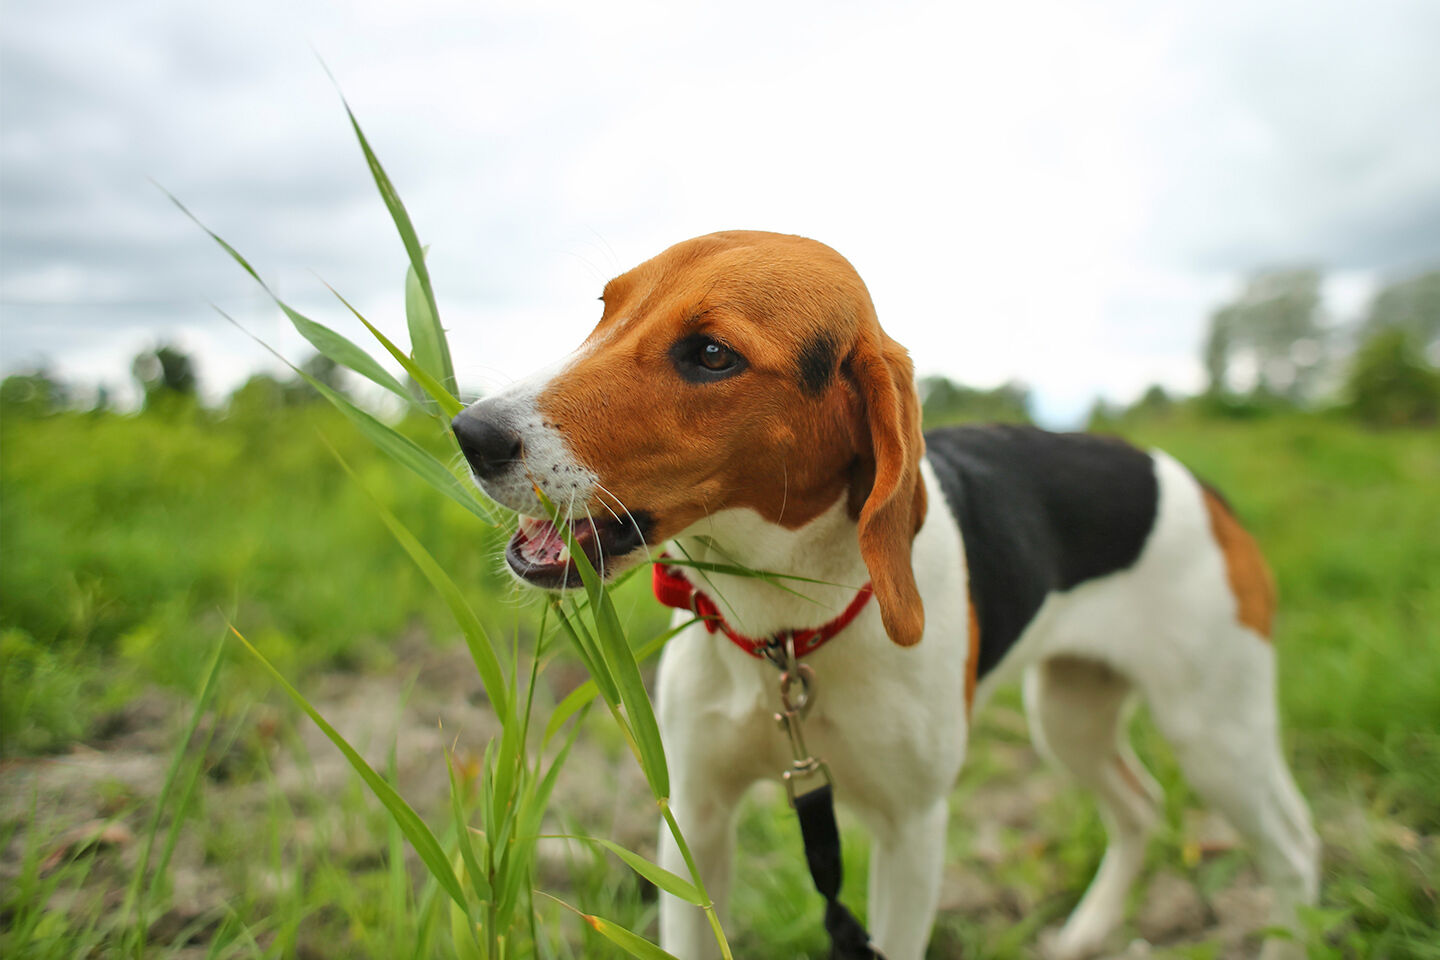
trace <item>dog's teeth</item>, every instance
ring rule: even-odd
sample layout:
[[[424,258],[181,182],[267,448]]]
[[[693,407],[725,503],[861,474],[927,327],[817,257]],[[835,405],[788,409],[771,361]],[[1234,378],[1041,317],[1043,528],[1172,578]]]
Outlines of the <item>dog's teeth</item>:
[[[570,559],[570,551],[568,545],[562,545],[557,556],[557,563],[568,563]]]

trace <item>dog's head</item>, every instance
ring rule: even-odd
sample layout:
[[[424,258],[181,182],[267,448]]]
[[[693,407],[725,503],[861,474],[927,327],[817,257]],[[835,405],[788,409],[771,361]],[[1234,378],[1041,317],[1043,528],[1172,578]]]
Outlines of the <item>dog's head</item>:
[[[577,585],[578,576],[536,493],[536,487],[572,520],[574,540],[607,578],[642,558],[646,545],[657,545],[723,508],[748,508],[783,528],[799,529],[845,497],[888,633],[902,646],[918,642],[925,622],[910,562],[911,544],[927,509],[918,464],[923,451],[919,404],[908,354],[881,330],[865,285],[847,261],[825,245],[801,237],[755,232],[721,232],[680,243],[605,285],[601,321],[560,370],[476,403],[454,419],[455,434],[483,491],[522,516],[506,557],[518,578],[549,588]]]

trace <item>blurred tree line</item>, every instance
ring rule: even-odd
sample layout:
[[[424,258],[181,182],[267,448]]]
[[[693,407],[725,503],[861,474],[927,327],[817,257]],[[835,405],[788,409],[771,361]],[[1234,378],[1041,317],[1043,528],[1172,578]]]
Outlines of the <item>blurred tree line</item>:
[[[924,424],[928,428],[964,422],[1006,422],[1031,423],[1029,390],[1020,383],[1011,382],[990,390],[967,387],[942,376],[921,377],[917,385],[921,399]]]
[[[141,352],[132,361],[130,369],[141,396],[142,413],[170,415],[201,410],[200,380],[192,357],[174,344],[163,343]],[[229,395],[216,414],[247,416],[270,414],[323,399],[319,393],[299,374],[284,380],[267,372],[253,375]],[[81,406],[76,392],[43,367],[9,376],[0,383],[0,406],[6,414],[39,417]],[[347,393],[346,372],[332,359],[315,352],[300,364],[299,370],[338,392]],[[95,412],[111,411],[112,403],[108,389],[101,384],[89,409]]]
[[[1208,386],[1202,400],[1207,411],[1228,415],[1252,415],[1278,407],[1310,407],[1327,400],[1338,400],[1340,408],[1369,424],[1379,426],[1433,425],[1440,417],[1440,268],[1391,279],[1375,293],[1363,318],[1348,328],[1328,326],[1323,310],[1320,270],[1306,268],[1263,270],[1250,277],[1238,298],[1211,314],[1203,351]]]
[[[1186,404],[1203,415],[1237,418],[1328,405],[1373,426],[1428,426],[1440,422],[1440,267],[1392,279],[1377,291],[1360,321],[1343,328],[1329,324],[1321,293],[1323,274],[1315,268],[1263,269],[1250,277],[1236,298],[1211,313],[1201,355],[1207,379],[1206,391]],[[1029,390],[1014,381],[989,390],[962,385],[943,376],[928,376],[918,383],[926,427],[971,421],[1032,422]],[[146,413],[169,414],[200,409],[199,378],[191,357],[173,344],[160,344],[136,356],[131,367]],[[285,379],[261,372],[233,391],[217,412],[244,418],[263,417],[319,400],[319,395],[300,375]],[[77,393],[43,368],[7,377],[0,385],[0,408],[8,415],[39,416],[77,407]],[[1110,428],[1126,419],[1162,417],[1182,401],[1156,384],[1127,408],[1098,399],[1090,416],[1091,428]],[[303,372],[337,391],[346,392],[346,371],[324,355],[314,354],[301,364]],[[102,385],[92,409],[109,410],[111,401]]]

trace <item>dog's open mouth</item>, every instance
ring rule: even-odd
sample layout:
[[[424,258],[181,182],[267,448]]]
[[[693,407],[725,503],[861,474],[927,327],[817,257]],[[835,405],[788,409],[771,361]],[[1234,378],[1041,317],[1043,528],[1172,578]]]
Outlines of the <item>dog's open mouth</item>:
[[[562,534],[550,520],[520,516],[518,529],[506,548],[506,559],[512,570],[522,579],[536,586],[551,589],[580,587],[581,580]],[[570,526],[573,540],[603,579],[617,572],[622,561],[644,545],[647,520],[642,516],[621,521],[609,517],[597,520],[588,518],[572,520]]]

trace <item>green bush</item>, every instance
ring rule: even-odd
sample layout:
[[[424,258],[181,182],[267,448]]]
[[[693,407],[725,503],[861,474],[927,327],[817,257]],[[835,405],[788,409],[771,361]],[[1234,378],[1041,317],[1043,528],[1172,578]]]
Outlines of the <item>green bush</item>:
[[[1346,394],[1349,408],[1359,419],[1373,426],[1389,427],[1433,425],[1440,416],[1440,372],[1426,364],[1412,345],[1406,332],[1399,328],[1381,329],[1366,341],[1353,360],[1346,386]]]
[[[384,457],[327,404],[306,404],[218,416],[201,409],[153,411],[134,416],[69,412],[38,418],[7,416],[0,437],[0,518],[4,558],[0,566],[0,629],[14,632],[42,654],[25,653],[24,670],[65,663],[80,673],[192,689],[214,637],[227,617],[237,617],[266,642],[266,651],[289,670],[341,665],[386,666],[392,640],[416,630],[445,639],[455,634],[414,565],[397,551],[367,497],[338,467],[321,438],[335,445],[376,493],[428,543],[457,579],[498,600],[510,591],[495,563],[499,540],[476,533],[465,512],[438,497]],[[5,697],[5,749],[45,749],[86,734],[85,722],[95,711],[81,711],[48,741],[13,735],[43,721],[18,715],[49,701],[31,695],[21,701]],[[399,424],[419,442],[435,442],[431,426],[418,420]]]
[[[82,736],[91,717],[90,701],[84,694],[86,672],[76,668],[73,656],[37,642],[23,630],[9,629],[0,633],[0,756],[42,753],[60,749]]]

